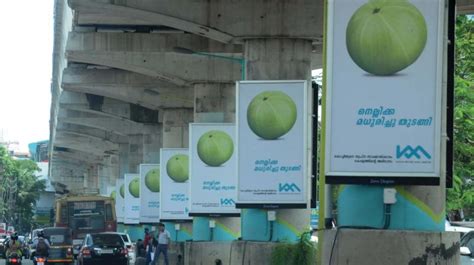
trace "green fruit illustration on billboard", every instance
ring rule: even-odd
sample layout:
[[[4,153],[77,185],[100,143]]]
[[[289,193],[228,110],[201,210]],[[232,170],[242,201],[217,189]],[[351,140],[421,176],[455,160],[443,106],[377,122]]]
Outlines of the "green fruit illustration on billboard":
[[[214,167],[220,166],[229,160],[233,154],[234,148],[233,140],[226,132],[218,130],[212,130],[205,133],[199,138],[197,146],[197,150],[199,158],[206,164],[209,166]]]
[[[148,171],[145,177],[145,184],[148,189],[153,192],[160,192],[160,170],[155,168]]]
[[[112,191],[110,195],[111,198],[115,200],[116,198],[116,191]]]
[[[250,103],[247,110],[247,121],[250,128],[256,135],[266,140],[275,140],[286,134],[291,130],[295,123],[297,118],[297,110],[296,105],[292,98],[283,92],[279,91],[265,91],[254,97]]]
[[[427,26],[424,18],[420,11],[412,4],[408,1],[404,0],[395,1],[377,0],[372,0],[362,6],[354,13],[349,22],[346,31],[346,43],[349,54],[353,61],[361,68],[369,73],[382,76],[394,74],[404,69],[414,63],[421,54],[424,49],[427,39]]]
[[[125,194],[124,188],[124,184],[122,184],[120,188],[120,194],[123,199]]]
[[[129,184],[129,191],[132,196],[136,198],[139,198],[140,192],[139,190],[140,186],[140,181],[138,177],[136,178],[134,178]]]
[[[188,155],[182,154],[178,154],[173,156],[167,161],[166,167],[167,173],[170,178],[176,182],[184,182],[188,180],[189,176],[189,159]]]

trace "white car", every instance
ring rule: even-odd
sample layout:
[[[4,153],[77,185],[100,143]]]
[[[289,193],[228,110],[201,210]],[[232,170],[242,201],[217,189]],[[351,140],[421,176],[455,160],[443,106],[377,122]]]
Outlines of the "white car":
[[[107,232],[105,233],[113,234],[117,234],[121,236],[128,250],[129,264],[135,264],[136,259],[135,246],[132,242],[128,234],[127,233],[113,232]]]
[[[446,219],[445,226],[445,231],[450,232],[459,232],[461,235],[461,237],[471,231],[474,231],[474,228],[472,227],[459,225],[457,224],[452,224],[448,221]]]

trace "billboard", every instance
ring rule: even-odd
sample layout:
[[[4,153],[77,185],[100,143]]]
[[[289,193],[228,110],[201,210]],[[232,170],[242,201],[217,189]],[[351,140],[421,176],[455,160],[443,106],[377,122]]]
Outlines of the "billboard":
[[[140,164],[140,198],[141,202],[140,209],[140,223],[158,223],[160,218],[160,165],[156,164]]]
[[[124,206],[125,210],[124,217],[124,224],[140,224],[140,206],[141,202],[140,197],[140,174],[125,174],[125,182],[124,189],[125,193],[124,200]]]
[[[327,94],[325,133],[325,172],[328,183],[369,184],[413,184],[438,185],[440,172],[442,67],[443,55],[444,0],[378,1],[354,0],[330,0],[328,4],[327,53],[326,82]]]
[[[307,208],[307,184],[308,180],[307,171],[307,121],[309,117],[307,109],[307,81],[300,81],[243,81],[237,83],[237,116],[238,186],[238,196],[237,207],[242,208],[282,207],[293,208]]]
[[[190,216],[214,216],[219,215],[236,216],[240,216],[240,210],[235,208],[237,190],[235,130],[235,124],[203,123],[192,123],[190,126],[190,146],[189,150],[190,158],[190,204]]]
[[[124,215],[125,213],[124,206],[125,190],[124,179],[117,179],[116,182],[115,191],[116,195],[115,200],[115,207],[117,219],[118,224],[119,223],[124,223]]]
[[[188,216],[189,210],[189,149],[162,148],[160,151],[161,165],[160,181],[162,189],[160,199],[161,203],[160,214],[161,220],[191,220],[192,218]]]

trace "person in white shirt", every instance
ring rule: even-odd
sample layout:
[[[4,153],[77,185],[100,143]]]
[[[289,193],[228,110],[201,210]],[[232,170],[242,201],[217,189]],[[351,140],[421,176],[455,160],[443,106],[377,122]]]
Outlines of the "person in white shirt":
[[[169,265],[168,254],[168,250],[171,239],[170,234],[166,229],[165,231],[165,226],[163,223],[159,223],[158,226],[158,244],[155,251],[154,264],[158,265],[160,253],[163,253],[165,262],[165,265]]]

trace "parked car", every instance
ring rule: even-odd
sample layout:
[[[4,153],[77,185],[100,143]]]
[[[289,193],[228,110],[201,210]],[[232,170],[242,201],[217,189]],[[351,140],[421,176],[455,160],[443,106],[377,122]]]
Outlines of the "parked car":
[[[135,264],[136,258],[136,250],[135,246],[131,240],[129,235],[127,233],[123,233],[115,232],[117,233],[112,232],[108,232],[106,233],[113,234],[117,234],[121,236],[122,238],[123,239],[128,251],[129,263],[131,264]]]
[[[85,238],[77,259],[79,265],[101,265],[106,264],[129,265],[129,252],[124,240],[123,240],[122,236],[116,233],[97,233],[95,234],[87,234]]]
[[[461,263],[461,265],[474,265],[474,231],[471,231],[462,236],[460,243]]]
[[[0,238],[0,256],[4,258],[5,256],[5,243],[6,239],[7,238],[4,237]]]
[[[450,232],[458,232],[461,234],[461,238],[462,237],[469,232],[474,231],[473,223],[471,222],[450,222],[446,220],[445,223],[445,231]]]

